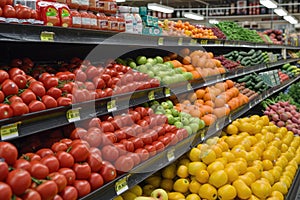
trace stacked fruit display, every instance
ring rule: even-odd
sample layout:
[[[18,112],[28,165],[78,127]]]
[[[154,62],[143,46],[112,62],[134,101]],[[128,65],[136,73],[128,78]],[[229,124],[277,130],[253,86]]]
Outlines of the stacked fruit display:
[[[218,60],[221,62],[222,66],[223,66],[228,70],[233,70],[241,68],[243,68],[242,64],[241,66],[240,63],[230,60],[226,58],[224,57],[226,56],[220,55],[222,56],[218,56],[214,58]]]
[[[300,70],[297,65],[294,65],[290,63],[287,63],[283,65],[282,68],[282,72],[288,74],[290,78],[291,77],[294,77],[300,74]]]
[[[224,129],[226,136],[212,138],[192,149],[186,155],[147,179],[141,185],[143,196],[150,196],[151,192],[159,187],[167,192],[169,200],[178,199],[196,200],[203,199],[233,199],[237,198],[242,199],[284,199],[292,182],[300,162],[300,137],[294,136],[293,132],[289,131],[284,127],[280,128],[269,122],[267,115],[262,117],[255,115],[248,118],[238,119]],[[124,195],[124,200],[127,200],[126,195]]]
[[[227,115],[232,111],[249,102],[248,97],[240,93],[240,91],[234,86],[234,82],[228,80],[225,82],[218,83],[213,86],[208,87],[201,89],[196,90],[193,94],[189,95],[185,101],[177,103],[175,107],[179,110],[183,112],[191,114],[191,116],[201,118],[205,122],[206,126],[210,126],[219,118],[221,118]]]
[[[36,10],[30,8],[24,5],[18,4],[14,5],[16,6],[11,6],[13,5],[13,1],[9,0],[1,0],[0,3],[0,22],[14,23],[18,23],[20,19],[20,23],[33,23],[38,17]],[[29,20],[30,18],[31,20],[31,21]]]
[[[253,100],[254,98],[258,96],[258,95],[259,94],[254,91],[250,89],[245,87],[245,83],[234,83],[235,86],[240,92],[241,93],[249,98],[249,101]]]
[[[252,90],[259,94],[268,89],[269,87],[263,80],[260,76],[255,73],[252,74],[248,75],[247,75],[242,78],[238,79],[237,82],[251,90]]]
[[[268,35],[274,44],[283,44],[284,37],[283,36],[283,32],[280,30],[268,30],[264,31],[264,34]]]
[[[219,39],[221,39],[225,40],[226,38],[226,36],[219,28],[215,27],[201,27],[204,29],[212,30],[215,36]],[[198,27],[197,24],[196,27]]]
[[[260,64],[269,62],[269,57],[267,52],[263,52],[260,50],[257,51],[253,49],[252,49],[247,52],[243,51],[232,51],[227,54],[224,55],[225,58],[238,62],[242,65],[247,67],[248,66],[252,66]]]

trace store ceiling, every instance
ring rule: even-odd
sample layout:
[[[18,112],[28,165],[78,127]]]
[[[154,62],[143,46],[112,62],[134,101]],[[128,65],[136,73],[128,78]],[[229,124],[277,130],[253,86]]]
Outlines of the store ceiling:
[[[134,0],[126,0],[126,2],[121,5],[138,6],[146,6],[148,2],[149,3],[158,3],[162,2],[162,4],[171,6],[175,8],[182,7],[188,8],[191,7],[197,8],[199,7],[203,7],[207,6],[204,4],[207,3],[210,5],[208,6],[217,6],[215,5],[221,6],[229,3],[233,0],[138,0],[140,1]],[[204,3],[200,3],[202,2],[206,2]]]

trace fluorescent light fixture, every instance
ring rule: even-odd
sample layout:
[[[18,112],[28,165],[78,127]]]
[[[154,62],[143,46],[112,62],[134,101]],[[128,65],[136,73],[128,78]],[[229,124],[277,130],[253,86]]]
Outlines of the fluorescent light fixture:
[[[293,24],[298,24],[298,20],[294,17],[290,15],[286,15],[288,16],[284,16],[284,19],[290,23]]]
[[[172,7],[166,6],[161,4],[153,3],[148,3],[147,8],[148,6],[148,9],[160,12],[167,13],[172,13],[174,12],[174,8]]]
[[[116,0],[117,3],[126,2],[126,0]]]
[[[203,20],[204,18],[204,16],[203,15],[199,15],[195,13],[189,12],[188,13],[184,13],[184,17],[195,20]]]
[[[273,0],[260,0],[260,4],[261,4],[266,7],[272,9],[273,8],[277,8],[277,2]]]
[[[209,22],[211,24],[218,24],[220,22],[218,20],[214,19],[210,19]]]
[[[274,12],[279,16],[286,16],[288,13],[286,9],[279,7],[281,8],[278,8],[274,9]]]

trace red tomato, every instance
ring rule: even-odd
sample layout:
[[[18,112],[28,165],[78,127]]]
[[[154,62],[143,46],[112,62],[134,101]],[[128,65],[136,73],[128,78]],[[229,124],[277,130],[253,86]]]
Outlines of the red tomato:
[[[57,186],[55,182],[51,180],[47,181],[46,181],[41,184],[35,188],[36,190],[40,195],[42,199],[43,200],[52,200],[56,194],[57,194],[58,190]]]
[[[119,152],[117,148],[115,146],[111,145],[107,145],[103,147],[101,151],[102,153],[103,158],[104,160],[113,162],[114,161],[119,157]]]
[[[7,100],[11,103],[15,102],[19,102],[23,103],[23,101],[21,97],[15,95],[11,97]],[[1,91],[0,91],[1,94],[3,92]]]
[[[8,166],[6,162],[0,162],[0,181],[4,181],[6,179],[9,172],[8,170]]]
[[[0,0],[0,7],[4,7],[6,4],[6,0]]]
[[[6,182],[10,186],[12,190],[15,195],[20,195],[22,194],[30,187],[31,183],[31,178],[30,174],[26,170],[20,169],[16,169],[10,172],[9,172]]]
[[[117,177],[117,173],[115,168],[111,163],[107,161],[103,161],[103,164],[99,172],[103,178],[105,182],[109,182],[113,180]]]
[[[14,95],[18,94],[19,89],[15,82],[11,81],[13,80],[8,79],[6,80],[2,83],[1,88],[3,92],[6,95],[4,96]]]
[[[70,136],[70,139],[74,139],[72,140],[77,139],[84,138],[87,133],[87,130],[86,130],[82,128],[78,127],[79,128],[75,128],[72,132]]]
[[[73,88],[72,84],[68,83],[67,83],[65,84],[64,84],[62,88],[60,88],[62,92],[71,93]]]
[[[86,161],[87,158],[90,153],[88,147],[86,145],[82,144],[79,144],[72,146],[72,148],[70,152],[69,152],[74,158],[75,162],[82,162]]]
[[[58,151],[56,154],[56,156],[59,162],[61,168],[71,168],[74,164],[74,159],[72,155],[64,151]]]
[[[13,195],[11,187],[7,184],[3,182],[0,182],[0,188],[1,200],[11,200],[12,198],[12,193]]]
[[[48,167],[49,171],[49,173],[55,172],[58,171],[59,167],[59,162],[57,158],[53,155],[48,155],[44,157],[43,157],[40,162]]]
[[[134,167],[134,163],[133,159],[129,156],[123,155],[124,156],[120,156],[115,162],[114,165],[117,170],[123,172],[128,172]]]
[[[32,161],[37,160],[35,161],[40,161],[41,159],[40,155],[33,153],[28,153],[24,154],[20,157],[28,161]]]
[[[101,153],[100,149],[93,147],[90,148],[90,153],[93,154],[95,153],[96,154],[100,157],[102,157],[102,153]]]
[[[34,177],[38,179],[44,179],[48,176],[49,172],[49,170],[47,166],[43,164],[39,161],[31,161],[30,164],[31,165],[30,168],[30,174]]]
[[[19,74],[17,75],[16,75],[12,77],[12,81],[14,81],[17,85],[19,88],[20,89],[24,89],[26,87],[27,81],[26,76],[24,75]]]
[[[68,168],[60,168],[58,171],[58,172],[66,177],[67,181],[67,185],[73,185],[75,180],[76,180],[76,175],[74,171],[72,169]]]
[[[91,192],[91,187],[88,181],[86,180],[76,180],[74,183],[74,187],[77,189],[78,193],[78,197],[82,197],[85,196]]]
[[[101,120],[97,117],[93,118],[89,121],[89,122],[88,126],[91,127],[95,127],[100,128]]]
[[[46,78],[43,83],[44,83],[44,85],[47,90],[53,87],[57,87],[59,82],[57,77],[52,76],[47,78]]]
[[[20,169],[18,168],[23,169],[27,171],[30,172],[31,165],[30,162],[22,158],[18,158],[20,159],[16,160],[15,164],[12,166],[16,169]]]
[[[31,11],[30,9],[26,7],[23,7],[19,9],[16,11],[16,17],[19,19],[29,19],[31,16]]]
[[[100,174],[96,173],[92,173],[88,181],[89,181],[89,182],[91,186],[91,190],[93,191],[101,187],[104,183],[103,177]]]
[[[0,119],[2,119],[9,118],[13,116],[13,111],[10,106],[6,104],[0,103]]]
[[[102,136],[100,131],[98,132],[94,130],[89,130],[84,137],[84,139],[88,142],[91,147],[99,147],[101,145],[102,141]]]
[[[5,98],[5,96],[3,92],[1,90],[0,92],[0,103],[4,103],[3,102]]]
[[[86,163],[78,164],[80,163],[76,163],[73,165],[73,169],[76,175],[76,179],[88,179],[90,177],[91,173],[91,167],[87,164],[89,163],[84,162]]]
[[[75,73],[75,77],[76,75],[75,79],[76,81],[85,82],[87,79],[87,77],[86,73],[85,73],[81,70],[77,70]]]
[[[30,102],[28,106],[30,111],[31,112],[35,112],[45,110],[46,108],[45,104],[43,102],[36,100],[34,100]]]
[[[45,105],[47,109],[52,108],[58,107],[57,106],[57,102],[52,96],[48,95],[45,95],[42,97],[42,101]]]
[[[53,152],[66,151],[68,149],[68,145],[62,142],[55,142],[51,147],[51,149]]]
[[[90,66],[85,70],[86,76],[87,74],[87,79],[91,80],[95,77],[99,75],[99,73],[98,69],[94,66],[90,65],[92,66]]]
[[[52,75],[47,72],[42,73],[39,77],[39,81],[43,83],[43,85],[45,81],[48,77],[52,77]]]
[[[74,99],[76,103],[81,102],[83,102],[87,100],[86,95],[83,90],[79,89],[73,89],[72,93],[74,97]]]
[[[6,4],[9,5],[13,5],[13,0],[7,0]]]
[[[60,196],[65,200],[77,200],[78,196],[78,193],[76,188],[72,186],[66,186],[64,190],[60,192]]]
[[[67,106],[72,104],[72,100],[70,98],[66,97],[59,97],[57,100],[58,106]]]
[[[63,143],[67,144],[68,148],[71,144],[72,142],[72,140],[68,138],[64,138],[59,141],[62,143]]]
[[[3,11],[2,13],[2,8],[0,6],[0,16],[1,18]],[[1,4],[1,0],[0,2]]]
[[[36,96],[34,92],[32,90],[28,89],[27,89],[25,90],[24,91],[20,96],[22,99],[24,103],[28,105],[29,104],[33,101],[36,100]]]
[[[11,78],[15,76],[20,74],[21,75],[26,75],[24,71],[16,67],[12,68],[11,68],[8,73],[9,73],[10,78]]]
[[[67,185],[67,180],[64,175],[63,175],[58,172],[54,172],[48,175],[48,177],[56,183],[58,188],[58,192],[61,192]]]
[[[0,70],[0,84],[4,82],[5,80],[9,79],[9,75],[6,71],[2,70]],[[1,5],[1,0],[0,3]]]
[[[29,18],[34,19],[38,20],[36,19],[38,19],[38,15],[35,9],[34,11],[32,8],[31,13],[31,17]]]
[[[56,194],[53,199],[54,200],[64,200],[60,195]]]
[[[96,153],[92,153],[88,156],[87,161],[87,162],[91,168],[91,171],[94,172],[98,172],[100,169],[102,165],[102,158]]]
[[[54,155],[54,153],[51,149],[47,148],[43,148],[39,150],[35,153],[38,155],[42,158],[48,155]]]
[[[22,200],[41,200],[41,196],[40,195],[36,190],[32,189],[27,189],[23,195],[21,196]]]
[[[12,144],[8,142],[0,142],[0,158],[3,158],[8,165],[14,165],[15,161],[16,162],[18,154],[18,152],[15,146]]]
[[[45,87],[44,87],[42,82],[36,81],[35,82],[31,82],[29,86],[29,90],[30,89],[34,92],[36,96],[43,97],[46,93]]]
[[[13,111],[15,117],[16,116],[21,116],[21,115],[29,113],[29,109],[27,105],[25,103],[19,102],[12,102],[10,106]]]
[[[48,90],[46,94],[51,96],[56,99],[57,99],[62,96],[62,92],[59,88],[53,87],[52,87],[49,89]]]

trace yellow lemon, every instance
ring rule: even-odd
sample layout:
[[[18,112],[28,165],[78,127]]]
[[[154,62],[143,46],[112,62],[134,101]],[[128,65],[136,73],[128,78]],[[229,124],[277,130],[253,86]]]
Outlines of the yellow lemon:
[[[142,188],[138,185],[136,185],[129,189],[130,192],[132,192],[138,196],[141,196],[143,192]]]
[[[263,160],[262,162],[263,166],[263,170],[265,170],[265,171],[273,169],[273,165],[272,161],[268,160]]]
[[[238,134],[239,129],[235,126],[235,125],[232,124],[228,125],[226,129],[226,133],[230,135],[234,135]]]
[[[239,175],[235,168],[231,166],[227,167],[223,170],[226,172],[228,178],[228,182],[231,183],[236,180],[238,179]]]
[[[271,186],[268,182],[260,180],[259,180],[255,181],[255,182],[251,184],[251,189],[254,195],[261,199],[265,199],[266,198],[270,195],[272,190],[271,191]]]
[[[238,169],[238,173],[240,174],[244,174],[247,170],[247,163],[243,161],[239,160],[235,161],[236,165],[237,163]]]
[[[207,168],[208,173],[211,174],[215,171],[221,170],[224,169],[224,166],[222,162],[218,161],[214,161],[214,162],[208,165]]]
[[[229,147],[227,143],[224,141],[219,141],[218,144],[221,148],[223,152],[228,151]]]
[[[254,173],[248,171],[242,176],[247,176],[251,178],[251,179],[253,183],[256,179],[256,177]]]
[[[198,192],[200,188],[201,184],[196,180],[192,180],[189,185],[189,190],[191,193],[198,194]]]
[[[273,191],[271,194],[271,197],[276,197],[277,199],[278,200],[284,200],[284,196],[281,192],[277,191]]]
[[[186,158],[182,158],[184,159],[180,159],[178,163],[178,165],[184,165],[188,167],[188,165],[190,162],[190,160]]]
[[[191,149],[188,155],[189,159],[194,162],[195,161],[200,161],[201,150],[197,148],[196,149],[195,147]]]
[[[202,170],[197,171],[195,176],[197,181],[198,181],[198,182],[203,184],[208,182],[209,177],[209,173],[205,170],[204,169]]]
[[[215,161],[216,159],[216,155],[214,151],[209,149],[208,150],[204,152],[201,158],[204,163],[208,165],[209,164]]]
[[[201,200],[201,199],[198,194],[190,194],[184,199],[189,200]]]
[[[122,194],[121,195],[124,200],[132,200],[136,198],[137,196],[137,195],[129,191],[127,191]]]
[[[207,167],[203,162],[197,161],[199,162],[190,162],[188,166],[188,171],[190,175],[196,175],[196,172],[201,170],[205,170]]]
[[[253,182],[252,178],[248,176],[242,175],[241,175],[237,178],[243,181],[246,185],[250,187]]]
[[[168,199],[171,200],[185,199],[185,197],[182,193],[178,192],[169,192],[168,195]]]
[[[225,157],[221,157],[219,158],[218,158],[214,161],[217,162],[221,162],[225,167],[227,164],[227,159]]]
[[[170,164],[172,165],[169,165],[162,170],[162,176],[163,178],[167,178],[172,179],[176,177],[176,173],[177,169],[176,171],[176,165],[174,164]]]
[[[153,175],[149,177],[145,180],[146,183],[151,185],[155,187],[155,188],[159,187],[162,179],[161,177],[156,175]],[[176,176],[176,172],[175,174],[174,178]]]
[[[277,191],[284,195],[287,194],[288,190],[287,186],[284,182],[278,181],[280,182],[276,182],[272,187],[272,191],[274,191],[272,192]]]
[[[171,191],[173,189],[173,185],[174,183],[173,179],[162,179],[161,184],[160,182],[160,187],[165,190],[167,191]]]
[[[220,158],[222,156],[222,152],[223,152],[221,147],[217,144],[218,145],[212,145],[210,149],[214,151],[216,155],[216,158]]]
[[[257,180],[258,179],[261,177],[261,172],[257,166],[252,166],[247,168],[247,172],[250,172],[254,174]]]
[[[185,178],[189,176],[188,169],[188,167],[184,165],[180,165],[177,169],[177,176],[181,178]]]
[[[273,185],[275,180],[274,179],[273,175],[268,171],[264,171],[261,173],[261,177],[267,179],[271,186],[272,185]]]
[[[228,184],[223,186],[218,189],[218,198],[221,200],[232,200],[237,196],[237,192],[235,188],[231,185]]]
[[[209,200],[216,200],[218,196],[217,193],[217,191],[215,187],[209,184],[202,184],[200,188],[198,193],[201,198]]]
[[[226,158],[228,163],[235,161],[235,155],[231,152],[222,152],[222,157]]]
[[[189,181],[187,179],[179,178],[181,179],[177,179],[173,185],[173,189],[174,191],[184,193],[188,191],[189,189]]]
[[[262,116],[261,119],[263,122],[264,127],[265,126],[269,124],[269,120],[268,116]]]
[[[228,179],[228,177],[225,171],[223,170],[219,170],[214,172],[210,175],[209,179],[209,183],[217,188],[219,188],[227,183]]]
[[[251,197],[252,193],[251,189],[241,180],[237,179],[238,180],[235,180],[232,184],[235,188],[237,192],[237,196],[242,199],[247,199]]]

